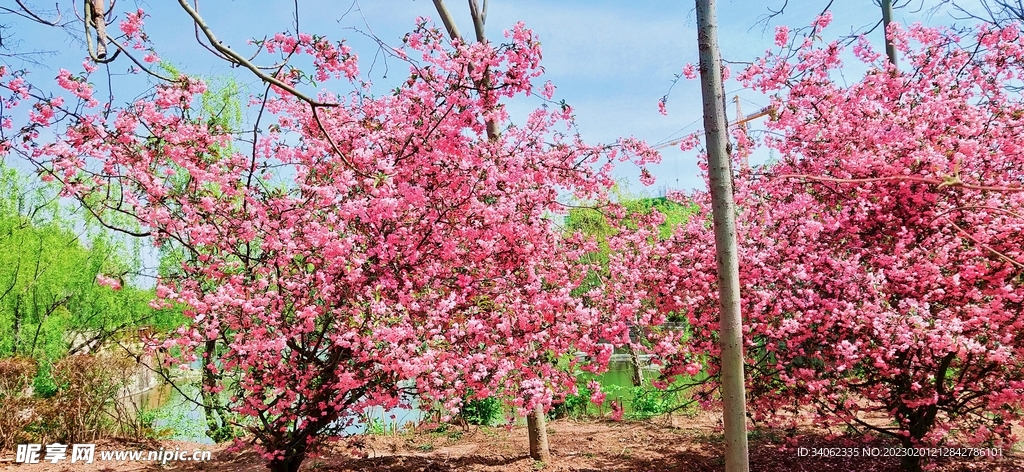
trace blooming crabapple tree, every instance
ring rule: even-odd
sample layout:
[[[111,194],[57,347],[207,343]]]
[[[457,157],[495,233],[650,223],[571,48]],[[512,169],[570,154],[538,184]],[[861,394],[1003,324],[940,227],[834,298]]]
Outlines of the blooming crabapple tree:
[[[1024,212],[1024,102],[1016,86],[1024,76],[1024,52],[1016,26],[998,29],[983,25],[963,39],[952,31],[893,25],[889,30],[908,70],[898,72],[861,38],[851,51],[868,71],[849,86],[835,80],[844,48],[838,41],[820,46],[810,38],[788,49],[789,33],[780,28],[775,49],[738,75],[744,85],[774,95],[765,144],[779,153],[779,162],[736,176],[748,373],[748,387],[755,419],[780,418],[774,413],[812,407],[823,424],[846,423],[867,431],[894,436],[906,446],[955,442],[1012,444],[1011,424],[1019,422],[1024,390]],[[694,335],[672,359],[668,373],[681,373],[696,360],[707,360],[709,374],[717,374],[717,308],[711,229],[697,217],[672,239],[664,274],[678,298],[662,297],[662,310],[683,310]],[[751,151],[751,141],[739,133],[735,158]],[[692,199],[708,212],[708,196],[699,192]],[[878,414],[893,420],[891,424],[869,420]],[[815,22],[818,30],[828,24],[828,15]],[[916,469],[922,464],[911,458],[903,465]]]
[[[200,361],[220,379],[203,387],[214,392],[225,388],[224,379],[235,379],[239,386],[229,391],[228,408],[249,419],[244,423],[273,470],[294,471],[327,435],[341,431],[370,407],[396,408],[412,390],[424,401],[441,401],[454,414],[465,392],[505,397],[523,412],[574,389],[573,366],[556,368],[556,362],[581,349],[596,362],[607,361],[611,347],[597,344],[600,314],[569,293],[583,278],[577,260],[595,246],[583,235],[565,238],[550,217],[564,212],[560,191],[579,199],[600,200],[612,182],[609,173],[615,160],[651,161],[658,155],[636,140],[623,140],[620,147],[590,146],[571,133],[571,108],[537,109],[519,126],[511,124],[498,100],[531,93],[539,73],[540,43],[521,23],[506,33],[507,45],[453,43],[423,20],[394,53],[408,60],[411,75],[391,93],[377,98],[358,78],[357,58],[345,45],[314,36],[280,34],[260,44],[267,52],[312,57],[312,74],[282,68],[264,95],[251,100],[259,117],[251,142],[240,141],[234,130],[202,117],[194,105],[206,84],[186,75],[156,86],[154,94],[123,107],[97,107],[89,63],[81,75],[62,70],[57,79],[65,94],[45,97],[17,74],[4,70],[5,109],[31,99],[30,123],[3,141],[6,151],[24,154],[102,219],[118,214],[134,218],[157,244],[174,244],[186,250],[179,276],[159,281],[156,304],[181,303],[192,322],[161,346],[181,349],[180,364]],[[322,81],[350,81],[355,91],[344,95],[321,90],[313,101],[293,92],[308,75]],[[123,29],[130,41],[141,40],[141,11]],[[501,135],[488,140],[486,122],[502,124]],[[488,89],[477,88],[484,70],[490,73]],[[547,83],[540,93],[550,99],[553,87]]]
[[[638,356],[642,353],[655,353],[650,363],[658,365],[667,354],[676,352],[679,344],[684,341],[683,332],[667,329],[667,323],[679,322],[678,313],[660,313],[653,304],[657,298],[650,293],[666,294],[659,262],[666,257],[666,246],[658,243],[675,232],[675,228],[688,220],[694,208],[663,198],[637,198],[617,188],[612,193],[614,202],[608,202],[599,208],[582,208],[571,211],[567,220],[568,229],[597,237],[598,250],[584,255],[581,267],[589,270],[581,285],[574,291],[604,316],[606,329],[599,333],[602,339],[614,345],[625,347],[631,355],[633,364],[633,384],[638,387],[644,383],[643,367]],[[603,400],[599,384],[595,382],[587,387]]]

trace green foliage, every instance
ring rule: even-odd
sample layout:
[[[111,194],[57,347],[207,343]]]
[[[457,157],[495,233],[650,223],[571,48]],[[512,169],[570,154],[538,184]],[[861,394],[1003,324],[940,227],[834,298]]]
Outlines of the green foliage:
[[[632,399],[627,417],[633,419],[647,419],[665,414],[675,409],[678,405],[678,401],[672,393],[648,386],[632,387]]]
[[[645,197],[633,195],[620,186],[616,186],[614,192],[614,199],[626,209],[628,214],[649,214],[655,211],[664,216],[665,220],[659,227],[659,236],[664,239],[671,236],[676,227],[687,222],[697,209],[696,205],[686,205],[669,199],[665,197]],[[571,231],[580,231],[586,234],[596,236],[603,241],[614,233],[605,216],[598,208],[584,208],[571,209],[566,219],[566,227]],[[603,250],[608,251],[606,245]]]
[[[200,108],[203,117],[207,118],[209,124],[233,130],[240,128],[243,119],[241,95],[242,97],[242,90],[238,82],[232,78],[225,78],[221,79],[207,79],[207,91],[202,94]]]
[[[382,435],[386,433],[386,426],[381,418],[372,417],[374,418],[367,418],[367,421],[365,423],[365,434],[372,435]]]
[[[588,414],[588,410],[590,406],[590,397],[593,392],[585,386],[586,382],[582,382],[583,386],[578,386],[577,390],[577,394],[570,394],[566,396],[562,402],[554,404],[552,409],[548,415],[551,419],[556,419],[568,417],[571,418],[579,418],[584,417]]]
[[[640,197],[631,194],[620,186],[615,186],[615,200],[627,210],[628,215],[659,213],[665,218],[659,229],[659,237],[663,239],[671,237],[676,227],[687,222],[696,211],[696,205],[686,205],[670,200],[665,197]],[[594,263],[605,266],[609,260],[610,250],[606,240],[616,233],[606,215],[598,208],[581,207],[571,210],[564,221],[568,232],[579,232],[596,238],[599,245],[599,250],[586,255],[583,262]],[[599,285],[599,274],[589,273],[582,284],[573,291],[574,295],[580,295]],[[630,220],[625,221],[627,227],[636,227]]]
[[[40,364],[33,382],[33,389],[34,395],[40,398],[51,398],[57,394],[58,386],[51,375],[51,364],[44,362]]]
[[[556,403],[549,413],[551,419],[566,418],[583,418],[597,413],[596,407],[591,403],[590,398],[593,392],[587,385],[595,379],[601,382],[601,389],[606,395],[606,401],[621,400],[625,410],[625,418],[643,420],[686,409],[694,403],[688,393],[687,383],[696,380],[693,378],[681,379],[662,390],[648,383],[641,386],[624,385],[608,377],[607,373],[601,376],[587,373],[577,376],[577,394],[566,396],[562,402]]]
[[[488,397],[481,399],[472,399],[466,402],[461,412],[461,414],[468,424],[488,426],[492,425],[502,417],[503,411],[503,407],[502,403],[498,398],[492,397]]]
[[[155,310],[147,306],[153,292],[130,285],[131,275],[139,270],[138,241],[125,240],[76,214],[66,205],[62,204],[54,187],[43,184],[32,184],[23,174],[0,164],[0,188],[6,189],[0,196],[0,356],[27,356],[51,362],[63,357],[73,345],[81,345],[92,339],[102,340],[128,328],[145,326],[166,329],[181,325],[181,314],[170,310]],[[46,382],[48,371],[44,362],[36,386],[42,394],[52,393],[54,387]],[[98,274],[120,279],[122,287],[118,290],[97,284]]]

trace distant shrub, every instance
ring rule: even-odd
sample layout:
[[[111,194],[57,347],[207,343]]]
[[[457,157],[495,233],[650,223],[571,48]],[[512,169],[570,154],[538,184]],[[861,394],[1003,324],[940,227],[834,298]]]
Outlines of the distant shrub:
[[[25,429],[35,418],[34,407],[30,389],[37,370],[37,362],[31,358],[0,358],[0,450],[12,448],[26,437]]]
[[[577,380],[577,394],[572,394],[566,395],[563,401],[554,403],[553,407],[548,416],[553,419],[556,419],[568,417],[579,418],[587,415],[590,402],[590,398],[593,392],[586,386],[587,382]]]
[[[494,397],[487,397],[482,399],[471,399],[464,404],[461,414],[467,423],[473,425],[492,425],[503,415],[503,406],[500,400]]]

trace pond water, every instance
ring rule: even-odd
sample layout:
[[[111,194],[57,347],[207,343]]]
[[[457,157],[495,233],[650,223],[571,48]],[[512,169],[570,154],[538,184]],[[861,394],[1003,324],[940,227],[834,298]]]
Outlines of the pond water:
[[[132,397],[132,401],[140,411],[147,412],[154,418],[153,425],[155,430],[173,432],[169,439],[196,442],[206,444],[214,443],[205,434],[205,418],[201,406],[191,399],[198,399],[198,390],[193,386],[185,386],[178,388],[163,383],[157,387]],[[400,429],[409,424],[415,424],[431,420],[426,417],[427,413],[417,407],[417,399],[410,398],[411,408],[399,408],[388,410],[376,407],[367,413],[367,418],[346,428],[344,433],[355,434],[366,432],[370,427],[383,428],[390,432],[393,428]],[[632,387],[632,367],[629,361],[614,361],[609,364],[609,370],[597,377],[603,389],[610,392],[609,398],[614,399],[617,391],[628,411],[629,407],[628,396],[624,392]]]

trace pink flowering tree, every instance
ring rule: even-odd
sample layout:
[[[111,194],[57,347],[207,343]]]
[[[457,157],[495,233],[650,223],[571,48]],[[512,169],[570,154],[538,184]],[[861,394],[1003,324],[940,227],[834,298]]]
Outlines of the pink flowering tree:
[[[80,74],[61,69],[56,82],[66,93],[47,96],[8,69],[0,72],[6,111],[24,101],[31,103],[28,124],[3,139],[3,152],[21,154],[39,166],[44,178],[61,181],[66,195],[78,198],[108,226],[128,218],[158,245],[174,245],[187,253],[176,276],[160,280],[154,305],[181,304],[192,322],[158,347],[181,351],[176,363],[201,362],[210,373],[203,387],[212,394],[227,388],[227,408],[240,415],[258,449],[274,471],[294,471],[329,435],[338,433],[371,407],[399,407],[413,392],[424,402],[440,401],[454,415],[466,392],[503,397],[524,413],[574,389],[575,361],[559,363],[581,349],[596,363],[607,359],[611,347],[596,342],[604,329],[599,312],[569,293],[581,283],[580,256],[595,247],[584,235],[566,238],[552,220],[566,211],[559,194],[593,202],[604,198],[613,161],[631,159],[640,164],[658,158],[646,145],[629,139],[614,147],[587,145],[571,132],[571,108],[536,109],[519,125],[512,124],[499,101],[532,92],[539,73],[540,43],[521,23],[506,33],[506,45],[450,41],[424,20],[393,53],[410,63],[410,77],[390,93],[376,97],[359,78],[356,56],[344,45],[318,36],[279,34],[258,45],[268,53],[310,58],[311,72],[285,67],[267,76],[268,94],[251,99],[258,126],[244,135],[202,115],[196,104],[206,85],[201,80],[183,75],[158,84],[152,94],[122,107],[98,105],[89,62]],[[133,46],[156,58],[143,33],[141,10],[121,23],[123,35],[110,43],[130,57]],[[313,98],[298,91],[310,76],[320,83],[350,83],[347,95],[321,89]],[[500,124],[501,135],[488,137],[487,122]],[[486,88],[479,87],[483,71],[490,73]],[[549,99],[554,88],[548,84],[539,92]]]
[[[950,441],[1007,446],[1015,441],[1010,427],[1019,421],[1024,391],[1024,244],[1024,101],[1016,87],[1024,76],[1024,51],[1016,26],[999,29],[983,26],[963,38],[952,31],[892,25],[889,32],[902,56],[904,71],[896,70],[862,38],[852,46],[852,55],[867,71],[850,86],[836,79],[847,50],[840,42],[821,44],[809,38],[793,42],[784,28],[775,36],[778,46],[738,75],[743,84],[774,96],[764,144],[778,153],[779,161],[736,176],[749,394],[754,420],[779,420],[811,409],[823,425],[846,424],[871,433],[893,436],[905,446],[934,445]],[[672,241],[664,274],[677,298],[663,297],[663,310],[685,311],[694,336],[671,358],[669,373],[682,373],[696,361],[707,362],[708,374],[717,375],[717,312],[712,235],[708,223],[695,217]],[[750,152],[753,143],[738,133],[736,159]],[[709,197],[700,191],[692,197],[709,214]],[[918,458],[904,459],[908,470],[922,467]],[[828,15],[815,22],[815,35],[828,24]]]

